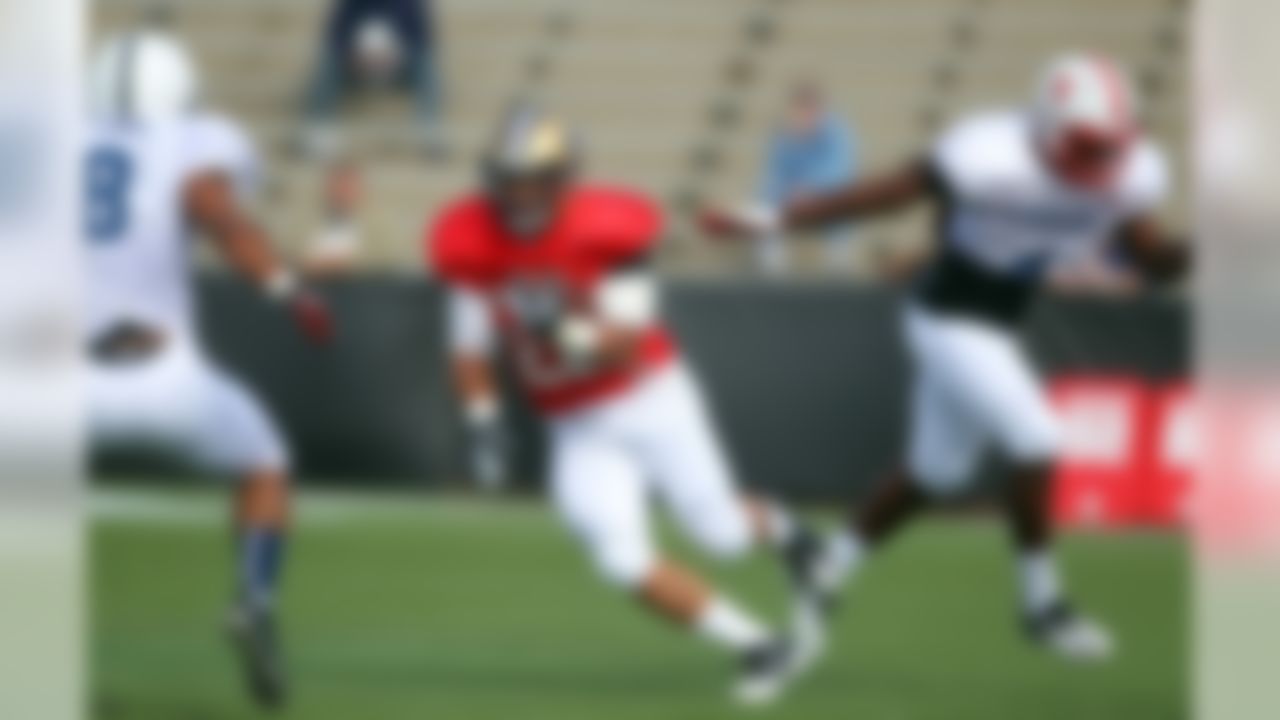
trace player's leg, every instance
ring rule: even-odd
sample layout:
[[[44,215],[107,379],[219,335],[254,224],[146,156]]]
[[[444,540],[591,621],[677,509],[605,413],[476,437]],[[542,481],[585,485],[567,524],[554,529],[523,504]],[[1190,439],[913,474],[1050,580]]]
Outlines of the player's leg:
[[[269,416],[247,389],[231,378],[211,368],[206,370],[201,381],[204,400],[203,429],[195,449],[198,461],[210,470],[233,477],[237,482],[232,503],[235,556],[235,596],[229,620],[232,633],[240,652],[249,688],[257,700],[266,705],[279,705],[284,701],[287,687],[277,619],[277,596],[284,565],[289,527],[291,487],[288,456],[284,443]]]
[[[552,432],[552,491],[558,511],[585,545],[599,573],[607,581],[636,597],[652,613],[698,634],[715,644],[743,657],[759,653],[771,645],[772,635],[766,625],[731,599],[720,594],[694,572],[656,551],[650,532],[645,479],[632,451],[588,422],[554,424]]]
[[[1013,341],[995,342],[984,365],[989,380],[984,383],[994,440],[1012,466],[1005,492],[1005,506],[1016,557],[1017,590],[1026,628],[1032,639],[1073,660],[1103,660],[1111,654],[1113,644],[1108,632],[1096,622],[1075,612],[1067,600],[1053,550],[1050,494],[1054,464],[1058,449],[1058,427],[1054,413],[1029,362]]]
[[[710,554],[725,559],[736,559],[757,546],[787,550],[805,531],[804,525],[781,503],[764,495],[740,491],[694,376],[687,368],[677,365],[655,378],[643,389],[644,401],[636,404],[627,423],[634,434],[632,445],[658,490],[692,539]]]
[[[275,606],[278,586],[284,562],[284,554],[289,521],[290,483],[288,474],[281,468],[264,465],[242,473],[236,489],[233,511],[233,523],[238,557],[236,592],[237,602],[246,608],[269,609]]]
[[[827,544],[820,563],[819,585],[829,602],[857,576],[872,552],[886,543],[935,498],[954,494],[970,478],[987,438],[963,389],[965,381],[962,363],[954,358],[965,355],[964,348],[955,348],[943,332],[908,321],[908,339],[915,367],[911,391],[906,462],[887,477],[856,508],[847,527],[835,534]]]
[[[150,357],[122,360],[92,359],[87,368],[86,387],[89,442],[95,450],[125,449],[180,461],[189,460],[190,439],[197,434],[198,415],[191,391],[194,365],[179,347],[160,348]]]
[[[633,444],[658,493],[670,508],[684,531],[705,551],[718,558],[732,561],[758,546],[774,550],[786,561],[796,584],[797,598],[806,591],[817,546],[812,534],[779,503],[765,497],[740,492],[693,377],[684,367],[675,367],[651,382],[633,417]],[[744,675],[739,687],[746,699],[767,700],[778,694],[792,676],[818,657],[822,643],[821,635],[811,634],[776,641],[745,658]]]

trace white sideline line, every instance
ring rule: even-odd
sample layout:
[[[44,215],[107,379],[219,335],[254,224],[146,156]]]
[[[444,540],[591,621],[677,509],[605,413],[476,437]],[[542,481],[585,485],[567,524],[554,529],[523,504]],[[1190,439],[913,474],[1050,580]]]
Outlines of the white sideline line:
[[[297,499],[295,508],[299,521],[311,525],[339,525],[365,522],[372,520],[399,522],[476,522],[493,523],[497,514],[509,518],[535,518],[542,508],[539,502],[512,502],[410,493],[357,493],[334,491],[304,491]],[[126,489],[96,489],[89,494],[88,515],[94,521],[193,526],[222,525],[228,521],[228,494],[219,492],[182,492],[130,488]]]

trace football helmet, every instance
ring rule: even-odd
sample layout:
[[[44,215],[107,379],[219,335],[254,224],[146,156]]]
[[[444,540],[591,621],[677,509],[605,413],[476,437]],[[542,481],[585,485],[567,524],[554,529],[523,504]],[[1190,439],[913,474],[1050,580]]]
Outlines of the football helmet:
[[[533,237],[548,227],[554,219],[562,196],[576,174],[579,153],[578,144],[571,130],[556,118],[529,104],[520,104],[507,113],[483,157],[482,170],[485,188],[507,229],[519,237]]]
[[[163,31],[146,29],[121,34],[108,39],[96,54],[89,75],[89,108],[96,118],[135,121],[144,123],[168,120],[189,112],[197,102],[199,81],[196,67],[188,52],[178,39]]]
[[[1036,141],[1043,156],[1056,174],[1070,184],[1092,188],[1105,187],[1112,182],[1139,133],[1135,96],[1127,76],[1113,61],[1097,55],[1073,54],[1054,59],[1040,78],[1032,101],[1032,116]]]

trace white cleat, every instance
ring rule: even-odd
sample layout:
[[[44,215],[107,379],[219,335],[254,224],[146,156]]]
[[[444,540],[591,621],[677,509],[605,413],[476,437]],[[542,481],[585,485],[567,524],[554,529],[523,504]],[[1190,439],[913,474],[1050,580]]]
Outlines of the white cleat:
[[[837,583],[824,581],[825,554],[823,546],[817,535],[802,526],[784,549],[784,557],[792,585],[791,633],[792,655],[790,663],[792,674],[800,674],[809,670],[825,653],[827,642],[827,622],[835,596],[826,587]]]
[[[1051,652],[1070,661],[1084,663],[1098,663],[1110,660],[1115,655],[1115,642],[1109,631],[1102,625],[1089,617],[1078,614],[1063,602],[1049,608],[1035,617],[1027,618],[1027,628],[1031,638]]]
[[[825,655],[827,647],[827,611],[824,603],[821,599],[810,596],[799,596],[793,603],[791,623],[791,633],[793,645],[792,670],[793,674],[802,674],[808,671]]]

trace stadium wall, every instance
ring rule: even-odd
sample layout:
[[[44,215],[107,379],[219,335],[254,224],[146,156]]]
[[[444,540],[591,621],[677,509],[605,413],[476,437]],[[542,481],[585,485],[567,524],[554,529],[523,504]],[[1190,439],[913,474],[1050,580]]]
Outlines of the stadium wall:
[[[694,367],[705,383],[710,401],[744,482],[796,498],[821,499],[854,495],[891,465],[902,437],[908,368],[898,337],[898,294],[890,289],[832,283],[778,284],[744,281],[671,282],[666,307]],[[339,321],[339,342],[327,349],[310,348],[293,330],[284,312],[236,279],[212,275],[202,281],[206,337],[212,355],[258,390],[292,441],[301,474],[314,482],[359,482],[379,485],[460,486],[465,483],[465,447],[444,364],[439,290],[435,285],[407,275],[354,279],[325,287]],[[1050,373],[1079,372],[1117,373],[1159,380],[1185,376],[1189,363],[1189,317],[1184,303],[1167,298],[1119,299],[1048,297],[1030,319],[1029,345],[1041,368]],[[524,484],[536,483],[542,463],[540,435],[526,408],[515,401],[515,443]],[[118,461],[107,466],[116,471],[132,469]]]

